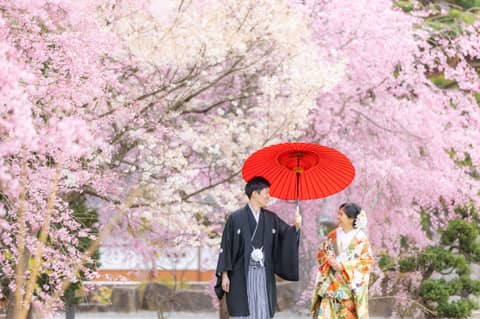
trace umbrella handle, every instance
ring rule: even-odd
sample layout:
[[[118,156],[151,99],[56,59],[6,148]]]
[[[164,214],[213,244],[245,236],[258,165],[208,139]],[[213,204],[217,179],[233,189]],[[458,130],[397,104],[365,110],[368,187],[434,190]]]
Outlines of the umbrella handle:
[[[296,225],[298,221],[298,224],[297,231],[301,228],[302,224],[302,217],[300,213],[300,204],[298,199],[297,201],[295,217],[295,225]],[[299,219],[299,220],[297,219],[298,217]]]
[[[300,166],[300,160],[303,154],[298,154],[297,157],[297,168],[295,169],[296,177],[296,190],[297,208],[299,205],[298,200],[299,202],[300,188],[300,174],[301,174],[303,170]]]
[[[300,207],[300,202],[299,198],[300,190],[300,176],[301,172],[297,170],[296,175],[296,211],[295,218],[297,218],[297,216],[300,216],[300,220],[301,220]],[[299,158],[297,158],[297,163],[299,167]]]
[[[297,206],[299,206],[300,189],[300,174],[301,174],[298,170],[296,173],[296,194]]]

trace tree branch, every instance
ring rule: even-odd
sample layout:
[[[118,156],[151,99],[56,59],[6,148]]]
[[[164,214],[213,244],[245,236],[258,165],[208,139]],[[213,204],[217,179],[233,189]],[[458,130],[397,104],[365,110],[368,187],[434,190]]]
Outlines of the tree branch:
[[[407,297],[395,296],[384,296],[380,297],[370,297],[369,300],[373,300],[390,299],[400,299],[408,301],[420,307],[423,311],[432,315],[435,316],[437,315],[436,312],[428,308],[422,304],[415,300]]]
[[[198,114],[202,113],[206,113],[215,107],[224,103],[239,100],[246,99],[250,97],[251,96],[246,95],[244,96],[240,96],[235,98],[225,99],[217,102],[206,107],[202,109],[197,109],[185,110],[180,113],[182,115],[193,113]]]
[[[189,101],[194,97],[204,92],[212,87],[216,84],[221,80],[228,76],[236,71],[235,66],[239,64],[244,58],[245,57],[241,57],[236,61],[235,61],[231,68],[227,71],[211,82],[207,85],[203,87],[192,93],[186,97],[176,102],[171,108],[171,110],[175,111],[179,109],[181,105]]]
[[[181,199],[185,201],[188,201],[189,198],[199,194],[209,189],[214,188],[217,186],[227,182],[229,182],[234,178],[240,174],[241,170],[239,170],[228,177],[215,183],[211,184],[189,194],[184,193],[184,194],[181,195]]]
[[[375,126],[381,129],[394,134],[398,134],[407,135],[416,138],[420,140],[424,140],[425,139],[421,137],[411,133],[407,131],[403,131],[393,130],[385,127],[381,125],[374,121],[366,115],[363,113],[354,109],[351,110],[361,117],[362,117]]]

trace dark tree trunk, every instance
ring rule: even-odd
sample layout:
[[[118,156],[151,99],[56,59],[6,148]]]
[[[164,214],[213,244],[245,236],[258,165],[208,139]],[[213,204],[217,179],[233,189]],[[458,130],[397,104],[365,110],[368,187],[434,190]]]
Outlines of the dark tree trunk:
[[[66,304],[65,307],[65,311],[66,319],[75,319],[75,304]]]

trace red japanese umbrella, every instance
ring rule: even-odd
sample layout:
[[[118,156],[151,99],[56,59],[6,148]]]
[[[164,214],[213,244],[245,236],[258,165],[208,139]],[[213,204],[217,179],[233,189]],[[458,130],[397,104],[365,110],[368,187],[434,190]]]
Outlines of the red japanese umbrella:
[[[306,200],[322,198],[339,192],[347,187],[353,181],[355,170],[350,160],[344,155],[335,149],[313,143],[282,143],[262,148],[254,153],[246,160],[242,169],[242,176],[246,182],[256,176],[262,176],[270,182],[270,195],[279,199],[292,200],[297,200],[297,206],[299,200]]]

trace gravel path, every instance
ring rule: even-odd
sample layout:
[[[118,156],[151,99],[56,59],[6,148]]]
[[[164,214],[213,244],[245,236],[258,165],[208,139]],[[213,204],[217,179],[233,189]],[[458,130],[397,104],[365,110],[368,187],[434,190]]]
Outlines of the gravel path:
[[[100,313],[75,313],[75,319],[219,319],[219,314],[215,312],[202,312],[196,313],[186,312],[164,313],[164,317],[157,316],[156,312],[152,312],[142,311],[143,312],[123,313],[114,313],[110,312]],[[274,319],[306,319],[309,317],[298,313],[288,312],[280,312],[276,313]],[[61,319],[65,318],[64,313],[59,313],[54,319]],[[370,317],[370,319],[383,319],[378,317]]]

